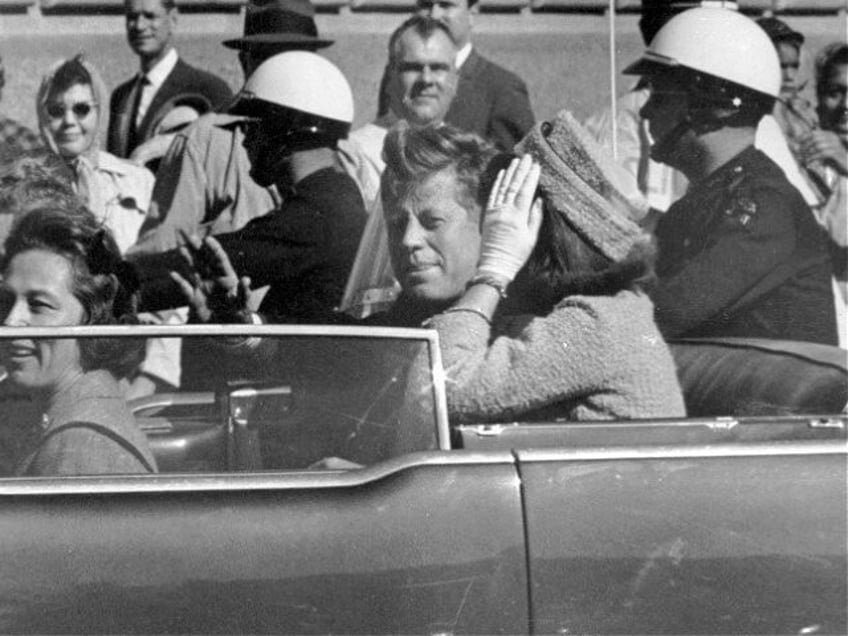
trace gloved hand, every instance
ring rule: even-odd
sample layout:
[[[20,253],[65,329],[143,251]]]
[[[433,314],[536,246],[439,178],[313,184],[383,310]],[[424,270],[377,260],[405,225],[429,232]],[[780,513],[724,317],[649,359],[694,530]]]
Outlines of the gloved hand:
[[[482,247],[476,275],[489,277],[504,283],[510,283],[528,259],[535,245],[542,219],[542,199],[533,200],[542,168],[526,153],[521,159],[514,158],[508,168],[500,171],[489,197],[482,228]]]

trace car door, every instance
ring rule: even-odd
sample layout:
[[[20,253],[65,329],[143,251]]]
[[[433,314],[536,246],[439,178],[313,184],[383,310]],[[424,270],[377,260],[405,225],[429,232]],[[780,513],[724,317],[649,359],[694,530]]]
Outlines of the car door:
[[[512,456],[507,453],[485,455],[439,451],[414,455],[347,472],[299,472],[256,474],[7,480],[0,484],[0,564],[0,633],[270,633],[306,634],[317,633],[403,634],[526,633],[529,622],[520,486]]]
[[[211,349],[224,340],[209,392],[156,397],[136,411],[154,450],[168,449],[157,475],[46,476],[0,478],[0,633],[277,633],[442,634],[528,632],[529,616],[521,487],[513,454],[501,451],[483,453],[450,451],[435,333],[421,330],[380,330],[291,327],[249,327],[249,335],[262,346],[231,366],[245,351],[244,327],[134,328],[53,328],[49,337],[197,336]],[[0,331],[0,336],[37,338],[45,333],[21,328]],[[1,414],[5,423],[22,417],[20,409],[9,407]]]
[[[515,449],[525,501],[533,633],[717,634],[846,633],[846,619],[848,463],[845,416],[837,417],[722,418],[682,421],[520,425],[485,429],[464,431],[466,446]]]

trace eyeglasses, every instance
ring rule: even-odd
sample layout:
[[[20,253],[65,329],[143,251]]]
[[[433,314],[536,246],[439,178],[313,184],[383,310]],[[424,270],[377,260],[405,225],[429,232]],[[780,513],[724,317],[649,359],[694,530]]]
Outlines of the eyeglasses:
[[[79,102],[67,107],[63,104],[57,103],[48,104],[45,109],[48,116],[53,119],[60,119],[64,117],[66,112],[70,110],[78,120],[86,118],[98,104],[91,102]]]

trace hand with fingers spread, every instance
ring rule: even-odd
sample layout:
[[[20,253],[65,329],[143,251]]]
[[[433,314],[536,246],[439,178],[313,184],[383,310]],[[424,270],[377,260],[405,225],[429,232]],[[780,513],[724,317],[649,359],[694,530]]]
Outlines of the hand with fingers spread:
[[[534,198],[541,171],[540,167],[528,153],[522,157],[513,159],[508,168],[500,171],[489,197],[482,228],[482,248],[477,270],[478,274],[508,283],[512,281],[528,259],[535,245],[542,219],[542,200]]]
[[[189,236],[183,235],[185,243],[180,250],[189,272],[184,276],[177,272],[171,272],[171,277],[180,287],[191,309],[192,320],[205,323],[250,323],[251,319],[248,303],[250,291],[250,279],[246,277],[239,278],[226,253],[218,241],[210,236],[202,240],[195,235]]]
[[[843,141],[835,132],[826,130],[815,130],[800,142],[800,153],[806,165],[816,162],[822,162],[836,170],[844,176],[848,176],[848,149]]]

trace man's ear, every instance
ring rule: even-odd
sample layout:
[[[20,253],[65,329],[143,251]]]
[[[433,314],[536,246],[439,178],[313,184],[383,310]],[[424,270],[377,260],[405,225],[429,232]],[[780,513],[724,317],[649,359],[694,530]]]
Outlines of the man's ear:
[[[176,6],[168,11],[168,19],[170,22],[171,30],[176,30],[178,23],[178,9]]]

